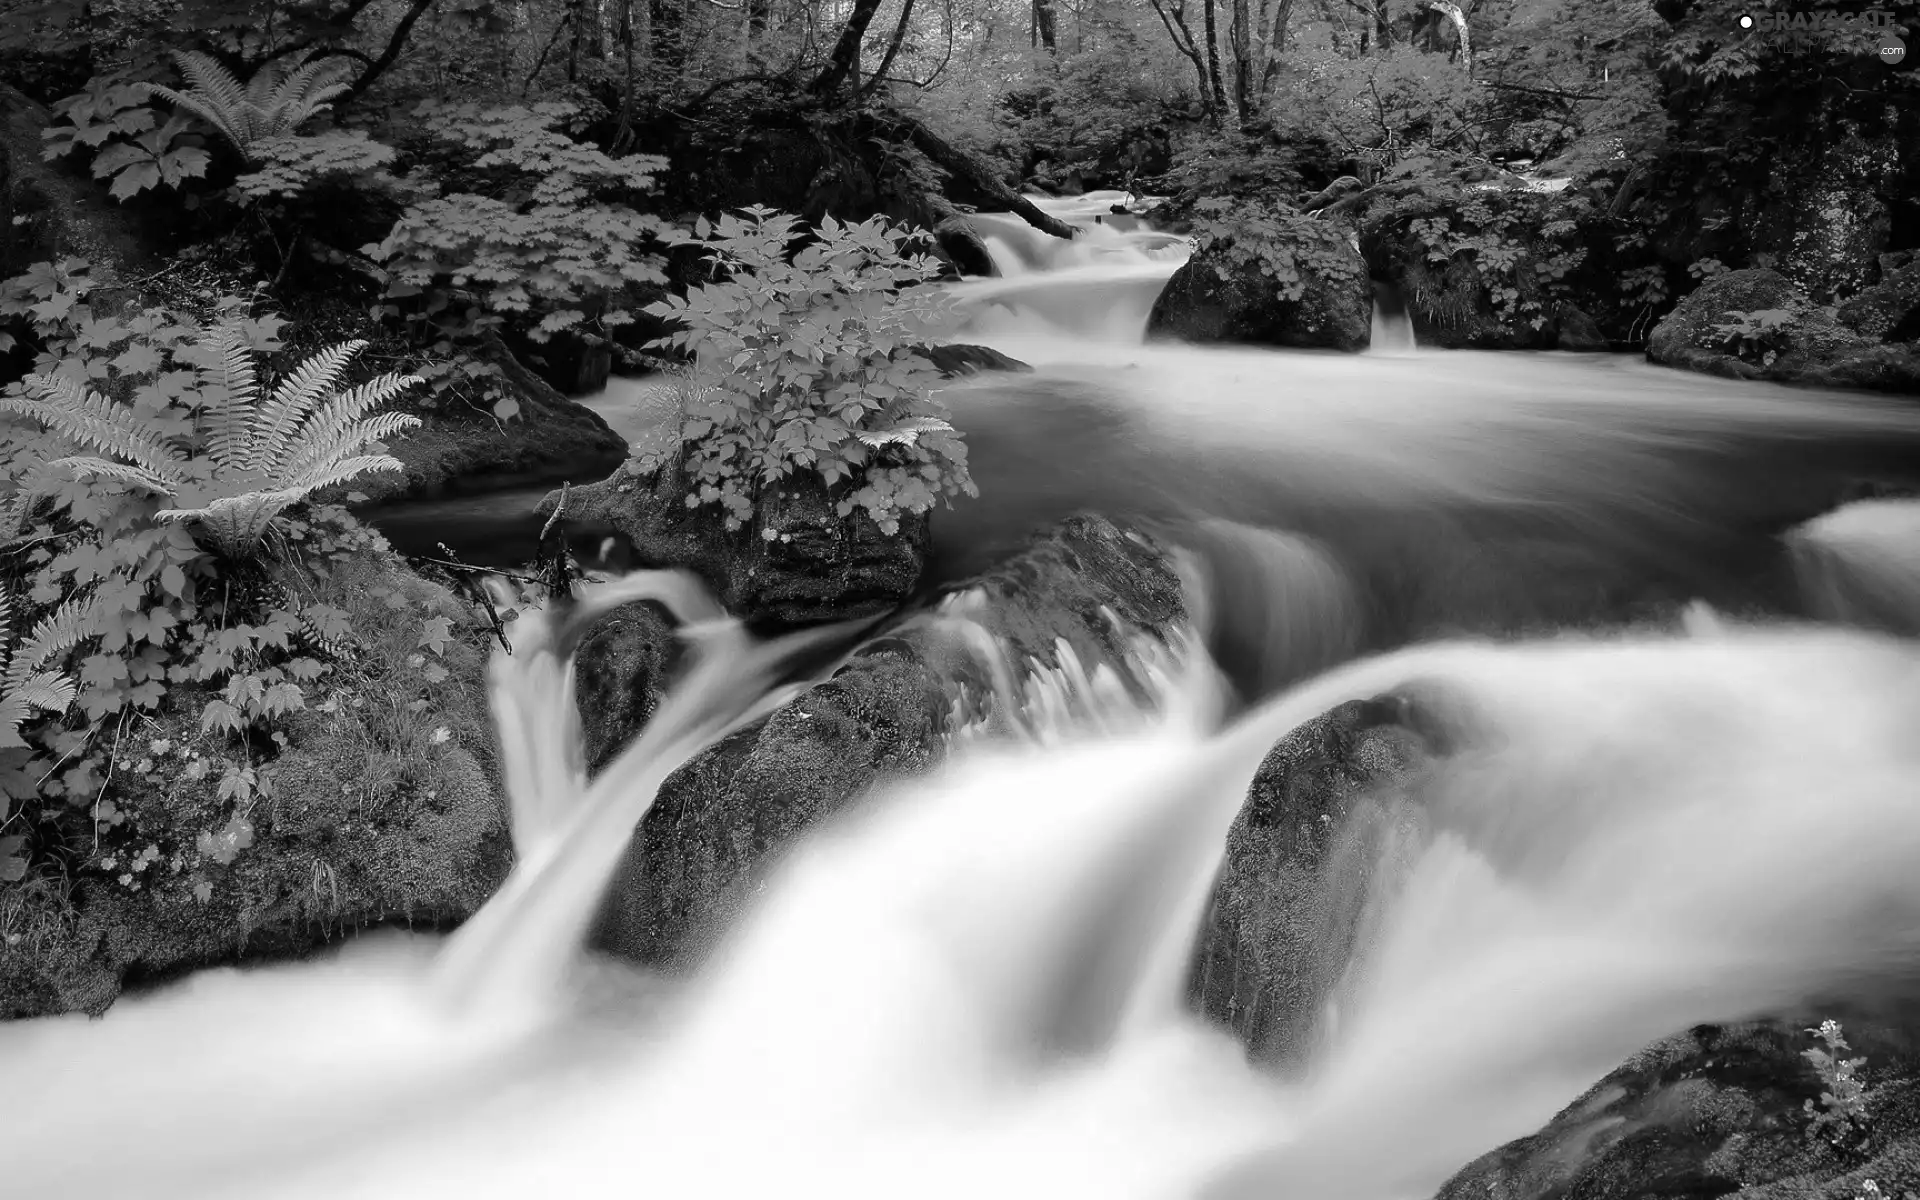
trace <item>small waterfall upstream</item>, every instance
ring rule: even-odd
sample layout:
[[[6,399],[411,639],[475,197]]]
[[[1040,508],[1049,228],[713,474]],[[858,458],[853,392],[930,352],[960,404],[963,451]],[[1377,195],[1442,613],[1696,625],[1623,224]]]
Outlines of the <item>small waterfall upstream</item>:
[[[1404,298],[1396,286],[1377,280],[1374,284],[1374,292],[1369,353],[1380,355],[1401,356],[1412,354],[1417,347],[1414,331]]]
[[[1187,239],[1145,228],[1137,217],[1111,212],[1136,200],[1125,192],[1099,192],[1067,200],[1030,195],[1032,203],[1081,231],[1073,241],[1055,237],[1010,214],[977,214],[969,219],[981,233],[999,276],[966,281],[948,287],[966,319],[960,337],[1045,333],[1122,344],[1141,342],[1152,308],[1167,281],[1191,253]]]

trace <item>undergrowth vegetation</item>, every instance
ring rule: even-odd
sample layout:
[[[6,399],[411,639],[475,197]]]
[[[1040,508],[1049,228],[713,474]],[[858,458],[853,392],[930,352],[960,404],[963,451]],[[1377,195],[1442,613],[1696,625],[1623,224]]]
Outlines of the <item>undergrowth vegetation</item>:
[[[962,442],[933,391],[940,374],[918,350],[943,327],[949,312],[939,293],[925,285],[939,270],[930,258],[906,250],[911,234],[878,218],[854,226],[827,220],[795,251],[803,232],[796,217],[755,208],[698,224],[689,243],[703,248],[716,279],[653,305],[649,312],[682,327],[660,343],[693,357],[682,427],[690,507],[719,504],[729,530],[749,523],[761,490],[803,471],[817,473],[834,493],[840,516],[862,512],[893,534],[903,514],[927,512],[942,496],[974,493]]]
[[[255,843],[257,805],[276,800],[276,765],[315,714],[355,709],[350,731],[335,720],[322,743],[332,754],[365,750],[335,767],[372,804],[390,804],[399,791],[436,792],[438,747],[451,740],[449,712],[465,746],[484,746],[475,668],[450,692],[451,617],[423,613],[381,541],[338,507],[311,504],[315,493],[396,465],[379,442],[417,422],[404,414],[375,412],[415,381],[392,373],[345,384],[358,344],[345,343],[285,366],[275,387],[263,386],[257,362],[280,355],[283,321],[228,297],[199,314],[154,308],[120,316],[92,311],[84,264],[68,261],[1,291],[41,346],[36,371],[0,392],[0,517],[0,879],[56,895],[93,873],[135,890],[167,880],[203,904],[213,899],[219,876]]]

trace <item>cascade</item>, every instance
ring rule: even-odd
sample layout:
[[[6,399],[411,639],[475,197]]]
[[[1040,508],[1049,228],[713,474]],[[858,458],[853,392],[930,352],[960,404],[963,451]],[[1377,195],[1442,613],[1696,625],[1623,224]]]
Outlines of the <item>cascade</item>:
[[[1400,290],[1391,283],[1375,281],[1373,287],[1373,308],[1369,352],[1378,355],[1404,355],[1413,353],[1417,345],[1410,317]]]
[[[1122,195],[1035,201],[1087,231],[1069,243],[992,214],[976,218],[1001,274],[953,286],[975,335],[1038,367],[1032,377],[969,380],[946,389],[983,496],[936,518],[936,549],[962,564],[1023,538],[1034,524],[1087,507],[1154,523],[1186,549],[1191,628],[1092,666],[1063,641],[1043,662],[1017,659],[986,630],[987,589],[962,588],[916,614],[982,660],[989,686],[951,689],[945,763],[859,800],[793,846],[699,970],[670,978],[591,958],[584,945],[595,907],[667,773],[791,696],[845,629],[758,642],[687,576],[646,572],[590,587],[573,604],[523,613],[489,675],[517,860],[507,885],[454,935],[370,935],[324,959],[270,969],[208,971],[86,1018],[0,1025],[0,1151],[10,1189],[45,1200],[137,1193],[148,1200],[517,1200],[529,1194],[844,1197],[1417,1200],[1469,1160],[1537,1126],[1648,1041],[1692,1025],[1759,1015],[1910,972],[1920,957],[1919,648],[1898,636],[1920,624],[1913,501],[1864,501],[1803,525],[1786,539],[1805,617],[1746,623],[1704,605],[1605,633],[1578,629],[1601,583],[1649,578],[1682,599],[1765,575],[1773,533],[1823,509],[1844,477],[1875,473],[1920,442],[1913,413],[1867,400],[1681,375],[1622,360],[1463,353],[1363,357],[1139,345],[1153,298],[1186,253],[1182,240],[1102,220]],[[1449,732],[1407,791],[1335,838],[1344,891],[1316,899],[1330,926],[1311,998],[1271,1071],[1184,1005],[1195,934],[1254,775],[1280,738],[1337,704],[1389,696],[1423,707]],[[671,609],[694,659],[633,745],[592,779],[585,770],[572,655],[592,618],[641,597]],[[1396,340],[1391,294],[1380,295],[1375,351]],[[1461,627],[1554,636],[1467,639]],[[638,397],[618,409],[643,434]]]

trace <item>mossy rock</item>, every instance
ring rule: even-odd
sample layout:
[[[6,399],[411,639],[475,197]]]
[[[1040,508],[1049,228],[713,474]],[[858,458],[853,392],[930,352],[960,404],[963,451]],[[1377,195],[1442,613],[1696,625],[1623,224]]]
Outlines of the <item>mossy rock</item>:
[[[6,925],[21,938],[0,947],[0,1018],[102,1010],[126,987],[157,982],[210,966],[297,958],[362,930],[396,924],[432,928],[456,925],[483,903],[505,876],[511,853],[485,697],[486,649],[464,606],[444,589],[419,578],[377,543],[307,585],[353,615],[354,657],[308,689],[310,703],[281,726],[287,742],[261,764],[270,789],[241,806],[218,795],[219,771],[195,766],[234,754],[224,738],[199,734],[199,709],[214,693],[176,686],[163,709],[121,748],[110,798],[120,819],[103,827],[75,874],[70,896],[15,892]],[[464,627],[436,659],[447,674],[435,679],[414,662],[424,621],[436,615]],[[243,818],[248,834],[223,850],[217,839]]]
[[[504,423],[485,412],[416,412],[424,424],[388,439],[388,452],[403,465],[400,472],[370,472],[322,497],[334,500],[354,491],[376,504],[571,480],[592,481],[607,478],[627,456],[627,443],[596,412],[564,396],[514,357],[497,338],[487,337],[477,349],[479,359],[497,368],[506,392],[519,403],[519,413]]]
[[[1338,260],[1350,260],[1349,269],[1339,274],[1310,272],[1301,281],[1300,295],[1293,300],[1282,295],[1275,279],[1263,271],[1261,262],[1223,237],[1197,252],[1175,272],[1153,306],[1148,323],[1148,337],[1172,338],[1195,343],[1231,343],[1298,348],[1323,348],[1353,351],[1367,348],[1371,338],[1372,293],[1363,261],[1338,226],[1326,225],[1319,251]]]
[[[921,773],[943,762],[960,684],[976,697],[991,689],[985,669],[950,632],[913,622],[865,643],[835,674],[764,719],[707,750],[671,777],[641,827],[603,915],[600,942],[615,953],[649,964],[685,964],[701,957],[753,893],[768,865],[800,836],[885,781]],[[1185,617],[1177,574],[1159,546],[1097,518],[1073,518],[1034,543],[1027,552],[973,582],[959,603],[1022,658],[1056,666],[1063,641],[1089,670],[1103,662],[1122,668],[1131,636],[1167,637]],[[664,622],[635,605],[619,630],[597,632],[581,658],[579,694],[585,724],[609,729],[596,760],[632,739],[669,683],[675,657]]]
[[[1440,1189],[1437,1200],[1536,1200],[1575,1196],[1582,1200],[1634,1200],[1647,1196],[1713,1198],[1736,1192],[1754,1200],[1856,1200],[1871,1179],[1888,1200],[1920,1192],[1920,1026],[1913,1013],[1881,1008],[1855,1015],[1834,1009],[1790,1019],[1694,1028],[1649,1047],[1601,1080],[1535,1134],[1509,1143],[1473,1162]],[[1841,1149],[1811,1135],[1807,1104],[1820,1105],[1821,1080],[1801,1054],[1815,1044],[1806,1029],[1837,1014],[1871,1084],[1866,1145]]]
[[[1842,322],[1834,309],[1816,306],[1786,276],[1766,268],[1726,272],[1707,281],[1689,295],[1656,327],[1648,342],[1647,357],[1654,362],[1729,378],[1770,380],[1828,387],[1855,387],[1900,392],[1920,392],[1920,346],[1883,343]],[[1718,328],[1757,313],[1779,314],[1763,346],[1740,346]],[[1854,322],[1864,327],[1874,324],[1873,314],[1865,307],[1853,310]]]

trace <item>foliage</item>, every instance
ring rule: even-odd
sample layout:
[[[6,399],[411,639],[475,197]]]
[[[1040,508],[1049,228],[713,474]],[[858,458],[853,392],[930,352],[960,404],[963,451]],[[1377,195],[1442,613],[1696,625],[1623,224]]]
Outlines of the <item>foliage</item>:
[[[245,84],[222,64],[206,53],[190,51],[173,56],[188,86],[184,92],[158,85],[146,85],[146,91],[201,119],[222,135],[250,165],[259,161],[259,144],[266,139],[283,139],[296,134],[298,127],[327,109],[348,88],[344,78],[351,65],[342,58],[313,58],[294,68],[278,62],[261,66]]]
[[[1850,1049],[1838,1022],[1830,1019],[1806,1031],[1814,1034],[1820,1044],[1801,1053],[1812,1065],[1824,1088],[1818,1102],[1807,1100],[1803,1107],[1810,1119],[1807,1136],[1843,1148],[1862,1144],[1867,1133],[1869,1117],[1869,1093],[1858,1071],[1866,1062],[1864,1057],[1846,1057]]]
[[[155,520],[191,522],[223,553],[239,557],[253,550],[280,512],[308,495],[373,470],[400,470],[398,461],[383,454],[360,453],[374,442],[420,421],[397,413],[367,416],[417,379],[388,374],[342,393],[337,386],[349,362],[366,343],[353,341],[318,353],[294,369],[268,397],[262,395],[247,331],[236,321],[207,330],[189,350],[178,326],[154,332],[160,342],[138,343],[114,361],[125,369],[153,372],[167,383],[155,393],[137,393],[132,404],[116,402],[69,375],[29,374],[16,393],[0,397],[0,413],[26,417],[97,454],[65,456],[47,465],[78,478],[109,478],[166,497],[170,502],[153,513]],[[91,333],[111,346],[113,330]]]
[[[364,131],[332,131],[312,136],[277,136],[261,138],[253,144],[253,159],[257,169],[237,176],[234,186],[240,195],[250,200],[291,199],[328,180],[347,180],[371,187],[383,180],[382,171],[393,163],[397,155],[392,147],[370,140]]]
[[[16,643],[13,637],[14,596],[10,588],[0,582],[0,750],[26,748],[18,730],[36,710],[57,713],[65,710],[75,697],[78,687],[70,677],[50,667],[91,635],[94,618],[91,603],[81,597],[71,598],[39,621],[26,636]]]
[[[924,283],[939,272],[932,259],[905,250],[911,234],[879,218],[851,226],[827,219],[809,244],[789,256],[800,229],[798,218],[756,207],[709,225],[703,218],[685,244],[703,246],[719,278],[645,310],[683,328],[655,344],[692,352],[696,361],[682,431],[692,491],[687,505],[721,504],[730,530],[751,520],[758,491],[804,468],[817,473],[837,494],[838,513],[865,512],[886,532],[897,532],[900,515],[928,511],[941,495],[974,494],[962,444],[932,392],[939,373],[915,352],[948,315],[942,298]]]
[[[1363,283],[1366,265],[1346,242],[1343,230],[1279,205],[1239,204],[1218,197],[1198,201],[1193,229],[1197,252],[1223,258],[1228,264],[1252,265],[1271,280],[1281,301],[1299,302],[1315,283],[1338,288]]]
[[[144,85],[117,82],[110,77],[96,77],[84,91],[52,106],[56,119],[43,130],[43,157],[50,162],[84,149],[95,152],[90,168],[95,179],[110,181],[110,194],[122,202],[153,187],[180,188],[188,179],[205,176],[210,161],[197,136],[189,133],[189,122],[176,115],[162,124],[156,111],[147,104],[149,92]]]
[[[529,108],[423,105],[416,113],[433,139],[471,155],[468,167],[489,189],[445,194],[410,207],[382,242],[363,249],[389,272],[387,297],[396,302],[438,291],[472,302],[493,323],[508,315],[537,317],[529,334],[540,342],[565,329],[597,337],[632,319],[619,300],[630,287],[664,283],[663,258],[651,248],[670,228],[659,218],[636,211],[616,199],[650,189],[665,160],[649,155],[612,156],[576,141],[555,128],[574,114],[574,105],[550,103]],[[399,305],[389,305],[389,315],[403,315]]]
[[[1787,309],[1764,310],[1731,312],[1724,314],[1728,319],[1711,327],[1718,340],[1718,345],[1739,357],[1758,359],[1768,363],[1784,347],[1789,329],[1797,314]]]

